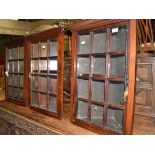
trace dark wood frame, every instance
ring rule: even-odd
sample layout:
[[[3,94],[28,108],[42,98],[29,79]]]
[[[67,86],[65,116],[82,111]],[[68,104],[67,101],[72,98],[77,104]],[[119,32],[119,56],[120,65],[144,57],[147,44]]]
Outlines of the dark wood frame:
[[[60,119],[62,118],[62,114],[63,98],[63,69],[64,63],[63,65],[64,53],[64,30],[61,28],[56,28],[54,29],[48,30],[43,32],[28,36],[26,39],[27,39],[27,45],[28,57],[29,67],[27,77],[31,76],[30,75],[31,59],[31,44],[38,42],[54,40],[57,40],[58,46],[57,44],[58,49],[57,54],[57,94],[56,98],[57,102],[57,114],[49,111],[32,106],[31,105],[31,90],[30,77],[28,80],[29,86],[28,91],[29,89],[29,96],[28,94],[29,104],[30,108],[45,114],[49,115],[58,119]]]
[[[102,28],[108,27],[109,28],[115,26],[124,24],[128,24],[129,29],[128,38],[128,98],[126,103],[124,107],[119,106],[119,109],[124,109],[124,123],[123,134],[131,134],[132,132],[133,121],[134,103],[135,82],[135,78],[136,58],[136,20],[85,20],[71,25],[70,24],[69,28],[72,32],[71,47],[72,55],[72,59],[71,80],[71,105],[70,109],[71,113],[71,121],[75,124],[91,130],[98,133],[103,134],[118,134],[118,133],[108,129],[104,129],[89,123],[86,123],[76,118],[76,111],[75,109],[76,105],[75,100],[76,102],[76,71],[77,43],[77,37],[78,33],[85,31],[87,31],[91,32],[92,30],[96,30]],[[120,81],[120,79],[116,79],[116,81]],[[109,43],[107,43],[107,46],[109,46]],[[120,54],[120,51],[116,53]]]
[[[21,48],[21,45],[24,49],[24,57],[23,59],[24,71],[22,75],[23,75],[24,79],[23,79],[24,85],[23,89],[24,93],[24,99],[25,100],[21,101],[15,99],[12,99],[8,97],[8,78],[7,76],[5,81],[6,81],[5,97],[8,102],[12,102],[19,105],[24,106],[26,106],[25,102],[26,103],[25,93],[27,92],[25,91],[26,83],[24,81],[25,81],[26,71],[25,73],[26,69],[25,60],[26,60],[25,55],[26,52],[25,47],[25,39],[26,38],[22,37],[20,39],[13,41],[9,42],[5,44],[6,48],[6,70],[8,70],[8,65],[7,67],[8,63],[8,60],[9,62],[8,57],[8,49],[11,48],[15,48],[20,46]],[[19,60],[18,58],[17,61]],[[18,74],[20,74],[19,72]],[[19,79],[18,80],[19,82]]]

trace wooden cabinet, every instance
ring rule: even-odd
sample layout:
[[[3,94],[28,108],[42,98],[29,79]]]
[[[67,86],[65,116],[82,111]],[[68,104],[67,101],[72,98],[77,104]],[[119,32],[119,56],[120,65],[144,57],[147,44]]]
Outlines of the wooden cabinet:
[[[135,75],[136,55],[136,24],[135,20],[85,20],[71,25],[69,27],[72,32],[72,59],[71,92],[71,108],[72,116],[71,118],[72,122],[83,127],[94,131],[99,133],[110,134],[132,134],[132,122],[133,116],[134,96]],[[128,90],[128,97],[127,101],[124,101],[124,96],[125,90]]]
[[[135,113],[137,114],[144,115],[148,116],[155,117],[155,95],[154,97],[155,91],[155,55],[153,54],[138,54],[137,61],[137,77],[136,94],[136,98],[135,103],[136,101]]]

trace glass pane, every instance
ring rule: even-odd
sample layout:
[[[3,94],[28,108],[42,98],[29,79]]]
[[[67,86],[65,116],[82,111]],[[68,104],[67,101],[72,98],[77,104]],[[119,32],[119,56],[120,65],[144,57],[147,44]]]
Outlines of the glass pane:
[[[8,49],[8,59],[11,60],[12,58],[12,49]]]
[[[38,72],[38,60],[31,60],[31,71],[34,72]]]
[[[8,97],[12,97],[13,95],[13,87],[8,86]]]
[[[39,48],[39,44],[37,43],[35,44],[33,44],[32,47],[32,57],[34,58],[38,58]]]
[[[39,85],[38,81],[38,77],[36,76],[32,76],[32,84],[31,82],[32,86],[33,91],[34,90],[38,90],[38,83]]]
[[[88,117],[88,103],[80,101],[78,101],[78,105],[77,118],[78,118],[82,120],[87,121]]]
[[[113,51],[124,50],[122,51],[126,50],[127,46],[127,27],[125,26],[122,26],[114,28],[111,30],[110,39],[110,51]]]
[[[14,61],[14,72],[17,73],[18,73],[18,61]]]
[[[41,94],[40,95],[40,101],[39,99],[40,104],[40,108],[43,109],[47,109],[47,95]]]
[[[49,96],[49,101],[48,110],[53,112],[57,112],[57,104],[56,97]]]
[[[43,92],[47,92],[47,77],[39,77],[39,91]]]
[[[119,76],[124,77],[125,75],[125,56],[111,56],[110,61],[110,75],[113,76]]]
[[[47,57],[47,43],[41,43],[41,48],[40,57]]]
[[[57,79],[51,78],[49,78],[49,92],[53,94],[57,94]]]
[[[78,97],[88,99],[88,80],[78,79],[77,82],[78,91],[77,94],[78,92]]]
[[[91,122],[94,124],[101,126],[103,126],[103,114],[104,108],[100,106],[94,105],[92,103],[91,110]]]
[[[49,60],[49,70],[51,70],[56,71],[57,69],[57,60]]]
[[[122,130],[123,118],[123,111],[122,110],[118,110],[109,108],[108,110],[107,119],[107,127],[113,130],[115,130],[119,132],[123,131]]]
[[[18,88],[14,88],[12,89],[13,93],[12,91],[13,94],[13,97],[17,99],[18,99]]]
[[[81,74],[89,74],[89,58],[78,58],[78,64],[77,68],[79,76]]]
[[[93,74],[105,74],[105,57],[102,58],[98,57],[94,57],[93,60]]]
[[[24,76],[23,75],[19,75],[20,79],[19,83],[20,81],[20,87],[24,87]]]
[[[8,71],[11,73],[13,70],[13,62],[8,62]]]
[[[106,51],[106,32],[102,33],[94,33],[94,48],[93,52],[96,53],[102,53]]]
[[[94,81],[92,81],[92,100],[99,101],[100,102],[104,102],[104,84],[105,86],[104,82]]]
[[[34,92],[32,92],[32,98],[31,105],[34,106],[38,107],[38,94]]]
[[[23,89],[19,89],[19,96],[20,100],[23,100],[24,98],[24,90]]]
[[[13,51],[13,55],[12,55],[14,60],[17,59],[18,59],[18,48],[14,48]]]
[[[19,72],[22,73],[24,72],[24,66],[23,61],[19,61]]]
[[[111,82],[109,83],[108,98],[108,102],[119,104],[120,104],[122,100],[124,95],[125,87],[124,83]]]
[[[55,41],[51,42],[50,43],[50,56],[57,56],[57,42]]]
[[[79,36],[79,54],[91,53],[90,52],[90,35],[83,35]]]
[[[18,75],[13,74],[13,84],[14,86],[18,86]]]
[[[8,84],[11,85],[12,85],[12,76],[13,75],[9,74],[8,79]]]
[[[23,59],[24,57],[24,47],[19,47],[19,59]]]
[[[40,71],[45,72],[47,71],[47,60],[40,60],[39,63],[39,67]]]

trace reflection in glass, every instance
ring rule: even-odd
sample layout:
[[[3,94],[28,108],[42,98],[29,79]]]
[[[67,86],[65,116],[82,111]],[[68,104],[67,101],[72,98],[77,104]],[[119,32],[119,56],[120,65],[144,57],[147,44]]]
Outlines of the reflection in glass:
[[[57,94],[57,79],[51,78],[49,78],[49,92],[53,94]]]
[[[35,44],[33,44],[32,47],[32,58],[38,58],[39,48],[39,44],[37,43]]]
[[[11,60],[12,58],[12,49],[8,49],[8,59]]]
[[[19,47],[19,59],[23,59],[24,57],[24,47]]]
[[[14,61],[14,72],[17,73],[18,71],[18,61]]]
[[[120,104],[123,98],[124,94],[125,87],[124,83],[115,82],[111,82],[109,83],[108,98],[108,102],[113,103]]]
[[[11,73],[13,70],[13,62],[8,62],[8,71]]]
[[[89,74],[89,58],[78,58],[78,63],[77,68],[79,76],[81,74]]]
[[[88,99],[88,80],[78,79],[77,82],[78,91],[77,94],[78,92],[78,97]]]
[[[88,103],[80,101],[78,101],[78,105],[77,114],[77,118],[81,119],[82,120],[87,121],[88,117]]]
[[[12,85],[12,76],[13,75],[9,74],[8,79],[8,85]]]
[[[31,71],[34,72],[38,71],[38,60],[31,60]]]
[[[102,102],[104,102],[104,82],[96,81],[92,81],[92,100]]]
[[[79,36],[79,54],[89,53],[90,51],[90,35],[83,35]]]
[[[113,130],[117,130],[115,131],[121,132],[122,131],[123,117],[123,111],[122,110],[118,110],[110,108],[108,109],[107,120],[107,127]]]
[[[49,70],[51,70],[56,71],[57,69],[57,60],[49,60]]]
[[[19,96],[20,100],[23,100],[24,98],[24,90],[23,89],[19,89]]]
[[[110,41],[110,51],[117,51],[122,50],[122,51],[126,50],[127,44],[127,28],[125,25],[124,27],[120,27],[114,28],[111,30]]]
[[[15,88],[12,89],[13,93],[12,91],[13,95],[13,97],[17,99],[18,99],[18,88],[13,87]]]
[[[50,96],[49,97],[49,101],[48,110],[53,112],[57,112],[57,104],[56,97]]]
[[[39,63],[39,67],[40,71],[47,71],[47,60],[40,60]]]
[[[23,61],[19,61],[19,72],[22,73],[24,72],[24,66]]]
[[[36,76],[32,76],[32,84],[31,82],[32,86],[33,91],[34,90],[38,90],[38,77]]]
[[[94,57],[93,60],[93,74],[105,74],[105,57],[101,58],[102,57]]]
[[[47,92],[47,78],[45,77],[39,77],[39,91],[43,92]]]
[[[13,77],[13,84],[14,86],[18,86],[18,75],[14,74],[12,75]]]
[[[106,48],[106,32],[102,33],[94,33],[94,48],[93,52],[96,53],[101,53],[105,52]]]
[[[57,42],[55,41],[51,42],[50,43],[50,56],[57,56]]]
[[[32,98],[31,105],[34,106],[38,107],[38,94],[34,92],[32,92]]]
[[[17,59],[18,59],[18,48],[14,48],[13,51],[13,55],[12,55],[14,60]]]
[[[103,126],[103,114],[104,108],[100,106],[94,105],[92,103],[91,110],[91,122],[94,124],[101,126]]]
[[[110,75],[115,76],[119,76],[124,77],[125,75],[125,56],[111,56],[110,59]]]
[[[41,43],[41,48],[40,57],[47,57],[47,43]]]
[[[19,75],[20,80],[19,81],[19,85],[20,87],[24,87],[24,76],[23,75]]]
[[[41,109],[47,109],[47,95],[41,94],[40,93],[40,97],[39,104]]]

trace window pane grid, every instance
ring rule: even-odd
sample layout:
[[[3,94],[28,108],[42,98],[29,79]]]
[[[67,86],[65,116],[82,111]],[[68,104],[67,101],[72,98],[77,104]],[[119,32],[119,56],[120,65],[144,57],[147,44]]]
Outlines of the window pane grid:
[[[77,54],[77,118],[82,119],[78,114],[80,113],[80,109],[78,107],[79,103],[82,110],[82,104],[87,111],[87,118],[83,119],[85,121],[88,123],[92,123],[98,126],[101,126],[108,129],[108,111],[110,107],[116,109],[122,109],[122,104],[123,100],[124,92],[127,86],[127,31],[127,27],[123,27],[118,27],[118,33],[112,34],[113,28],[108,28],[104,31],[99,34],[95,32],[86,33],[86,35],[80,34],[79,35],[77,43],[78,52]],[[101,121],[95,123],[95,116],[96,117]],[[123,34],[124,39],[120,39],[121,34]],[[83,83],[82,85],[79,81],[88,81]],[[99,114],[98,118],[96,112],[99,111],[100,115]],[[104,39],[104,43],[100,42]],[[116,45],[122,41],[120,45]],[[83,48],[85,44],[86,49]],[[98,41],[100,45],[97,45]],[[117,94],[114,92],[118,92]],[[102,112],[102,117],[101,115]]]

